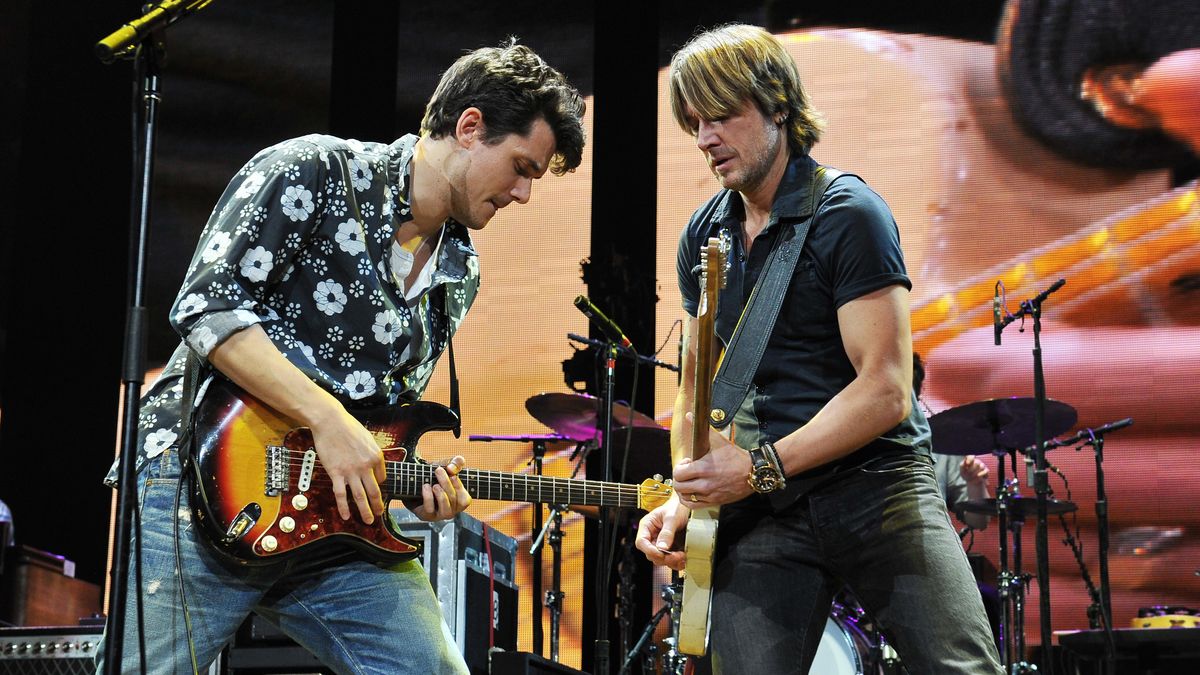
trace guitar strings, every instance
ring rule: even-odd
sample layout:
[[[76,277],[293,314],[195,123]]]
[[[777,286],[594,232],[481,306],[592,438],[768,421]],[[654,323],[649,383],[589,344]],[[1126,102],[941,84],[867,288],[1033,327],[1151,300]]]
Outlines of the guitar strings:
[[[531,489],[540,494],[547,491],[555,495],[565,490],[569,500],[575,497],[586,497],[589,491],[598,492],[600,497],[632,498],[635,505],[641,490],[640,485],[574,479],[549,476],[526,475],[488,470],[465,468],[459,474],[460,479],[472,483],[472,496],[486,500],[487,496],[473,494],[477,492],[491,494],[496,491],[504,492],[507,482],[509,491],[515,494],[519,490],[518,483],[525,483],[523,488],[527,498]],[[401,482],[421,484],[433,482],[433,475],[438,465],[404,461],[387,460],[386,479],[399,487]],[[285,447],[288,458],[289,476],[294,482],[303,469],[297,459],[301,459],[308,453]],[[334,482],[323,469],[313,474],[309,484],[331,488]],[[548,486],[534,487],[530,483],[549,484]],[[382,452],[400,448],[381,448]]]

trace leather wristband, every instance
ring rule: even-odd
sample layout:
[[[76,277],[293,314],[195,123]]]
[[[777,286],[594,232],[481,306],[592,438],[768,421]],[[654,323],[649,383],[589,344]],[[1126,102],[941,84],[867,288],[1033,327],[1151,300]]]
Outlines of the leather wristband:
[[[770,493],[785,487],[786,483],[778,453],[771,442],[764,442],[763,444],[748,451],[752,466],[747,481],[753,490],[760,494]]]

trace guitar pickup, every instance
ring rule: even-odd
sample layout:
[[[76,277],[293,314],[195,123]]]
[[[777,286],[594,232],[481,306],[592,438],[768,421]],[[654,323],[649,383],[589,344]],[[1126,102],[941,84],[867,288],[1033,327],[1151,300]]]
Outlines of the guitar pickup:
[[[248,530],[254,526],[261,517],[262,513],[262,509],[260,505],[256,503],[250,503],[245,506],[232,521],[226,532],[222,538],[223,543],[227,544],[231,544],[241,538]]]

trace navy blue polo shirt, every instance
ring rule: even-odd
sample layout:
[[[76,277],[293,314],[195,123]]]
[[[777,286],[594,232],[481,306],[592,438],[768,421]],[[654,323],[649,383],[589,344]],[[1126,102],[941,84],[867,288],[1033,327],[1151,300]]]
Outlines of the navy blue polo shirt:
[[[843,304],[893,284],[911,288],[900,245],[898,228],[887,204],[857,176],[846,175],[836,181],[821,198],[776,323],[749,392],[734,421],[737,444],[748,449],[766,440],[775,441],[807,423],[822,407],[857,376],[842,343],[836,312]],[[696,316],[701,288],[694,270],[707,239],[727,229],[733,245],[727,286],[719,295],[716,334],[727,344],[779,232],[800,220],[802,205],[809,192],[815,163],[808,155],[792,158],[778,188],[767,225],[756,238],[748,256],[742,243],[744,206],[738,193],[723,189],[696,211],[681,235],[676,268],[685,311]],[[868,445],[833,464],[807,472],[788,484],[813,483],[803,478],[817,478],[885,454],[929,452],[930,436],[928,424],[915,401],[909,418]]]

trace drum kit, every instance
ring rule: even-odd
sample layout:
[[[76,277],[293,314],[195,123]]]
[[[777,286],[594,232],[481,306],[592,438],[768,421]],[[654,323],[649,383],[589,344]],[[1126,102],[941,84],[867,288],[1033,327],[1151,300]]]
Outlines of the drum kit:
[[[997,517],[999,533],[999,569],[997,584],[1001,608],[997,636],[1001,660],[1009,673],[1032,671],[1034,667],[1024,662],[1024,603],[1026,591],[1032,576],[1022,570],[1022,531],[1025,520],[1037,515],[1037,499],[1020,495],[1018,478],[1018,454],[1037,443],[1035,436],[1036,399],[1014,397],[983,400],[955,407],[934,415],[929,419],[935,452],[948,455],[965,455],[989,452],[997,458],[996,498],[966,500],[962,505],[963,511]],[[1059,401],[1048,399],[1044,401],[1044,432],[1046,437],[1058,437],[1076,424],[1077,414],[1074,408]],[[1070,513],[1078,509],[1071,501],[1047,498],[1046,508],[1049,515]],[[1011,479],[1007,472],[1011,466]]]

